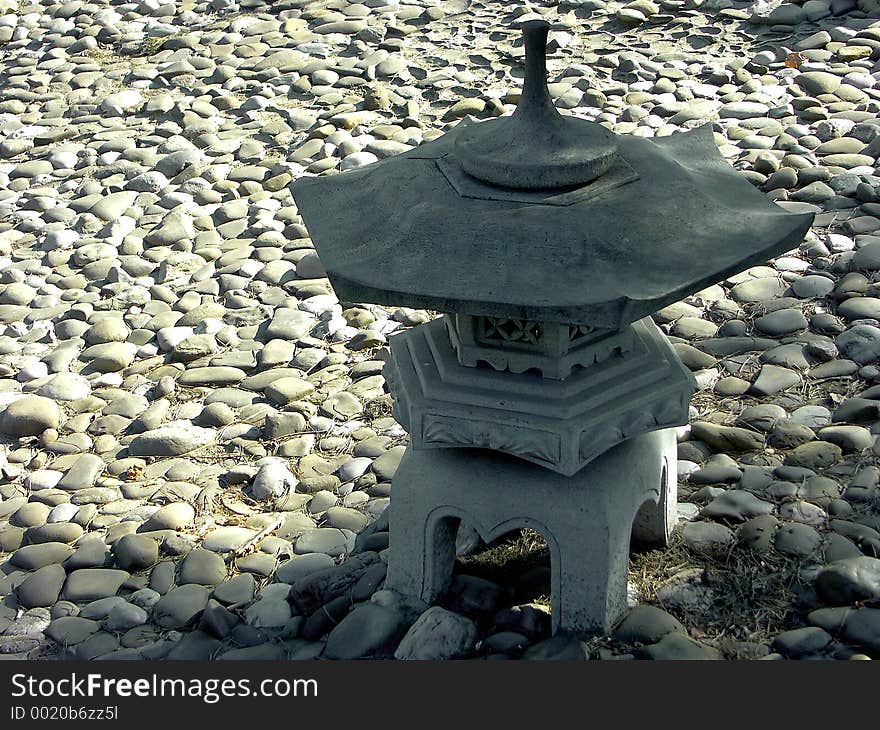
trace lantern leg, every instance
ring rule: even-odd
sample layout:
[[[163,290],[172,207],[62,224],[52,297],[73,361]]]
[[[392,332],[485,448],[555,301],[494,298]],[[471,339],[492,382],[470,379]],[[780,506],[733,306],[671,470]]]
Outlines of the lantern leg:
[[[648,472],[644,478],[648,480],[647,491],[651,496],[640,508],[633,523],[632,535],[636,541],[648,545],[664,547],[668,544],[677,521],[677,442],[675,429],[665,429],[655,432],[655,447],[658,451],[654,464],[660,467],[659,472],[650,473],[651,465],[647,466]],[[655,494],[649,483],[653,480],[659,487],[659,493]]]
[[[551,613],[553,634],[559,631],[588,635],[607,634],[626,610],[627,584],[630,533],[627,519],[632,514],[619,514],[614,505],[604,505],[611,508],[579,512],[580,524],[576,532],[557,524],[555,534],[555,550],[551,551],[552,592],[551,597]]]
[[[551,547],[553,584],[551,605],[553,632],[563,630],[579,634],[608,634],[627,609],[627,580],[631,538],[665,541],[675,524],[676,504],[675,482],[670,490],[662,480],[670,451],[675,455],[676,442],[673,428],[643,434],[622,443],[597,458],[569,480],[567,500],[555,502],[565,506],[555,512],[555,518],[546,517],[556,545]]]
[[[434,603],[449,589],[455,557],[455,542],[460,520],[452,515],[445,514],[443,508],[449,501],[443,485],[428,478],[422,466],[422,456],[430,456],[430,452],[418,452],[410,448],[405,453],[393,479],[393,495],[390,506],[390,540],[392,547],[392,559],[389,564],[385,587],[406,595],[415,596],[429,603]]]

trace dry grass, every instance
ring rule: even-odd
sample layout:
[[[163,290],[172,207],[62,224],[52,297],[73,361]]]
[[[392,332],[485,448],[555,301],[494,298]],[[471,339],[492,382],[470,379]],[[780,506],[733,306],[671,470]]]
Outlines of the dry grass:
[[[631,558],[630,579],[637,588],[642,601],[659,605],[677,617],[695,638],[708,641],[729,655],[733,651],[732,646],[740,642],[767,643],[776,634],[800,626],[800,621],[795,608],[800,580],[798,562],[774,552],[759,554],[746,548],[736,547],[723,555],[713,556],[689,549],[676,537],[668,548],[633,554]],[[657,588],[682,570],[701,570],[704,583],[712,590],[713,598],[710,606],[704,610],[688,611],[662,605],[657,596]]]
[[[364,417],[367,422],[371,422],[383,418],[392,416],[392,402],[390,396],[384,395],[367,401],[364,406]]]
[[[682,622],[691,636],[714,646],[731,659],[751,659],[742,643],[768,644],[777,633],[801,626],[796,609],[800,563],[774,552],[760,555],[748,549],[736,548],[721,556],[713,556],[689,550],[676,536],[668,548],[631,553],[629,578],[642,601],[663,607]],[[550,558],[546,543],[539,533],[528,529],[500,538],[479,553],[456,560],[456,571],[490,580],[512,591],[516,601],[550,605]],[[705,583],[712,589],[713,601],[709,607],[700,611],[688,611],[662,605],[657,596],[657,589],[666,581],[683,570],[701,570]],[[596,637],[596,646],[607,645],[607,639]]]
[[[126,63],[126,59],[122,58],[114,51],[110,48],[98,48],[85,50],[82,54],[91,58],[98,63],[104,66],[112,64]]]

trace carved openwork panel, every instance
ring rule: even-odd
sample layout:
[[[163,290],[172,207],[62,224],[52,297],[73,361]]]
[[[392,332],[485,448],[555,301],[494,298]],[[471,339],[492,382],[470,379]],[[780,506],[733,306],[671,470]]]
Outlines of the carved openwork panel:
[[[477,342],[491,346],[520,345],[532,346],[531,349],[540,350],[541,339],[543,335],[543,328],[542,323],[528,320],[480,316],[475,318],[476,338]]]
[[[460,364],[471,367],[484,364],[496,370],[518,373],[534,370],[546,378],[557,379],[567,378],[574,368],[588,367],[630,350],[632,337],[629,328],[622,330],[609,330],[583,324],[569,324],[522,319],[454,314],[446,318],[450,339],[456,351]]]
[[[588,339],[597,332],[597,329],[588,325],[570,325],[568,328],[568,340],[573,345],[577,345]]]

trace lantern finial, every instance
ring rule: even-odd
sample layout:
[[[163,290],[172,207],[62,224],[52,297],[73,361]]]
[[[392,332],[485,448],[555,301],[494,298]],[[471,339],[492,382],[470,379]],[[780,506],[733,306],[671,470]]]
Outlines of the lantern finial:
[[[617,146],[614,135],[602,126],[590,121],[560,114],[553,104],[547,87],[546,46],[550,24],[543,20],[531,20],[521,23],[525,47],[525,74],[523,88],[518,105],[513,115],[485,122],[464,130],[456,141],[455,154],[463,170],[473,177],[496,186],[525,189],[552,189],[585,185],[603,174],[613,165]]]

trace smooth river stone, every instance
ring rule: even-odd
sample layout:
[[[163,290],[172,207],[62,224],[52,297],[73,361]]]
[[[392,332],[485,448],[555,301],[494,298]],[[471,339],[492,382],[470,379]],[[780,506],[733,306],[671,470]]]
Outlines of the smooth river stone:
[[[313,573],[335,567],[335,560],[330,556],[323,553],[309,553],[290,559],[279,565],[275,573],[277,580],[289,584],[293,584]]]
[[[861,426],[851,425],[836,425],[822,428],[818,433],[819,439],[838,445],[846,453],[858,453],[872,447],[875,438],[868,429]]]
[[[406,633],[394,653],[394,658],[402,660],[430,660],[453,659],[467,653],[472,649],[477,638],[476,625],[470,619],[438,606],[432,606],[419,617]]]
[[[275,313],[272,320],[267,328],[267,335],[270,339],[297,340],[308,334],[315,323],[313,316],[308,313],[297,309],[285,308],[278,308]]]
[[[838,306],[838,314],[848,320],[867,319],[875,319],[880,318],[880,299],[872,297],[853,297],[841,302]]]
[[[880,559],[866,556],[844,559],[831,563],[821,570],[816,578],[816,588],[821,598],[827,603],[834,605],[850,605],[859,601],[875,600],[880,597]]]
[[[240,387],[247,390],[256,391],[262,391],[273,382],[280,379],[289,377],[302,378],[303,371],[293,368],[281,368],[279,367],[249,376],[240,383]]]
[[[30,502],[20,507],[9,519],[10,524],[15,526],[24,528],[37,527],[46,523],[46,519],[51,509],[48,505],[38,502]]]
[[[54,563],[61,563],[74,552],[74,548],[64,543],[49,542],[36,545],[28,545],[17,549],[10,559],[11,564],[23,570],[32,571]]]
[[[842,355],[862,365],[870,363],[880,358],[880,328],[866,324],[858,324],[845,331],[837,337],[837,345]]]
[[[150,537],[134,534],[128,534],[119,539],[113,546],[116,562],[119,568],[126,571],[138,571],[151,566],[158,561],[159,546],[157,541]]]
[[[225,386],[238,384],[246,377],[246,373],[239,368],[228,366],[212,366],[208,367],[197,367],[186,370],[178,379],[178,384],[191,386]]]
[[[315,528],[304,531],[297,539],[294,546],[294,552],[298,555],[303,555],[309,553],[323,553],[333,557],[344,555],[353,549],[354,537],[350,532],[332,528]]]
[[[103,195],[89,210],[89,212],[104,221],[112,221],[118,219],[135,201],[137,194],[129,191],[124,191]]]
[[[80,643],[100,630],[101,623],[76,616],[65,616],[56,619],[51,622],[45,632],[47,636],[63,646],[72,646]]]
[[[79,539],[83,534],[84,530],[79,524],[69,522],[67,523],[49,523],[28,529],[26,535],[28,541],[33,544],[39,543],[54,542],[72,543]]]
[[[741,490],[730,490],[716,498],[700,512],[705,516],[743,522],[753,516],[768,514],[774,509],[772,504],[759,499],[749,492]]]
[[[795,83],[803,89],[808,95],[815,96],[822,94],[831,94],[841,85],[841,77],[830,73],[819,71],[801,73],[795,77]]]
[[[761,332],[775,336],[779,336],[796,332],[806,329],[809,324],[800,309],[781,309],[758,318],[754,322],[755,328]]]
[[[246,543],[256,535],[257,531],[242,527],[230,526],[226,526],[217,528],[206,535],[202,546],[207,550],[216,553],[230,552],[238,549]]]
[[[834,281],[828,277],[815,275],[809,275],[801,278],[792,283],[791,288],[795,295],[801,298],[808,298],[823,297],[830,293],[834,287]]]
[[[752,386],[750,390],[753,394],[761,396],[767,396],[797,385],[801,382],[801,377],[796,373],[786,368],[768,364],[763,366],[758,376]]]
[[[226,579],[227,573],[225,562],[215,553],[199,548],[188,553],[182,562],[180,568],[180,582],[214,586]]]
[[[766,277],[747,280],[735,285],[731,292],[732,297],[735,301],[740,303],[759,302],[769,300],[783,295],[787,287],[784,281],[778,278],[772,277]]]
[[[252,600],[255,593],[255,579],[253,575],[248,573],[243,573],[227,579],[218,585],[214,590],[212,594],[213,599],[226,605],[241,603]]]
[[[161,507],[149,517],[142,527],[140,531],[175,530],[179,530],[193,522],[195,516],[195,509],[189,504],[182,502],[175,502]]]
[[[329,659],[353,659],[370,656],[376,653],[389,652],[405,629],[404,617],[395,610],[373,603],[361,603],[331,630],[323,655]]]
[[[315,390],[315,386],[308,381],[293,377],[282,377],[273,381],[265,387],[264,392],[267,399],[279,406],[285,406],[292,402],[301,400],[309,395]]]
[[[179,456],[211,444],[215,442],[217,434],[213,429],[204,428],[185,423],[169,423],[158,428],[141,434],[135,437],[129,445],[129,453],[133,456]]]
[[[153,607],[153,618],[158,626],[168,629],[184,629],[190,627],[196,620],[207,604],[211,593],[210,589],[202,585],[186,584],[173,589],[159,599]]]
[[[398,446],[390,449],[374,460],[371,466],[372,470],[381,481],[391,481],[403,457],[406,447],[402,446]]]
[[[88,380],[81,375],[65,371],[54,375],[36,391],[37,395],[45,397],[55,401],[72,401],[87,397],[91,391],[91,386]]]
[[[80,507],[71,503],[64,503],[54,506],[47,518],[47,522],[52,523],[67,522],[73,519],[79,511]]]
[[[619,626],[614,630],[613,637],[619,641],[628,644],[640,643],[645,644],[655,643],[671,632],[684,632],[685,630],[681,623],[667,612],[648,604],[639,604],[629,612]],[[424,635],[424,640],[431,641],[430,636]],[[432,607],[426,614],[433,612],[437,607]],[[414,625],[420,624],[425,614]]]
[[[41,435],[46,429],[59,427],[62,415],[60,408],[53,400],[37,395],[26,395],[10,403],[0,415],[0,432],[16,437]]]
[[[803,444],[790,451],[786,457],[785,464],[791,466],[798,466],[816,470],[828,468],[840,459],[842,455],[842,451],[839,446],[825,441],[816,441]]]
[[[98,568],[87,568],[73,571],[68,576],[64,586],[63,595],[64,599],[76,602],[91,601],[115,595],[121,586],[130,576],[128,572],[121,570]]]
[[[92,487],[105,467],[105,463],[101,457],[93,454],[84,454],[78,458],[58,483],[57,488],[72,491]]]
[[[20,605],[25,608],[44,607],[52,606],[57,601],[66,577],[66,572],[60,564],[51,564],[40,568],[32,573],[19,584],[16,590],[16,594]]]
[[[123,342],[110,342],[91,346],[80,352],[80,359],[89,362],[89,367],[103,373],[110,373],[120,371],[132,364],[137,353],[137,346],[131,343]]]
[[[370,523],[370,519],[362,513],[356,510],[339,506],[334,506],[326,510],[324,514],[324,519],[329,527],[348,530],[355,533],[359,533]]]

